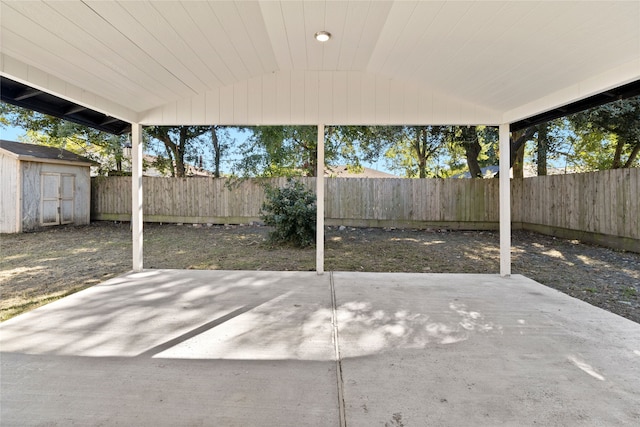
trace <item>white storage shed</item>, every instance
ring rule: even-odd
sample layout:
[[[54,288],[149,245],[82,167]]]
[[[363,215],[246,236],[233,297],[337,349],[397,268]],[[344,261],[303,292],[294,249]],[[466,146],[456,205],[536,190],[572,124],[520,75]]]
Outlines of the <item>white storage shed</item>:
[[[88,224],[90,220],[90,168],[92,161],[69,151],[57,148],[2,140],[0,144],[0,175],[1,179],[0,204],[0,233],[14,233],[34,230],[40,227],[63,224]]]

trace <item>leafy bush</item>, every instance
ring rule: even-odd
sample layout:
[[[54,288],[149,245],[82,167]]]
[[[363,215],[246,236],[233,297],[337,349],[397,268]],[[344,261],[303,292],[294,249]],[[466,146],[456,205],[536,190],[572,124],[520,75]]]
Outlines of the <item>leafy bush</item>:
[[[266,199],[261,208],[262,219],[266,225],[273,226],[274,230],[269,235],[271,242],[278,243],[290,243],[300,247],[304,247],[315,243],[316,231],[316,197],[314,193],[306,189],[302,183],[289,178],[285,187],[279,188],[266,186]]]

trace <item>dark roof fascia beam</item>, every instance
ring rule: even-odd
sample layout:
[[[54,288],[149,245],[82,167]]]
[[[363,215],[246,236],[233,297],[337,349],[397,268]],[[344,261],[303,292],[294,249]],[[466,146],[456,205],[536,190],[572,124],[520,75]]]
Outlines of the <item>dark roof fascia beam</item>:
[[[511,131],[517,131],[569,115],[577,113],[615,101],[629,98],[640,95],[640,80],[627,84],[569,104],[557,108],[525,119],[513,123],[509,126]]]
[[[63,114],[65,116],[76,114],[81,112],[84,111],[88,110],[87,108],[79,105],[75,105],[67,109]]]
[[[101,122],[100,123],[101,126],[103,126],[114,123],[119,121],[120,120],[113,117],[107,117],[106,119]]]
[[[56,96],[4,77],[0,75],[0,99],[4,102],[66,120],[112,134],[120,135],[131,132],[131,123],[107,115]]]
[[[32,97],[40,95],[42,91],[32,88],[29,88],[19,95],[13,98],[17,101],[22,101]]]

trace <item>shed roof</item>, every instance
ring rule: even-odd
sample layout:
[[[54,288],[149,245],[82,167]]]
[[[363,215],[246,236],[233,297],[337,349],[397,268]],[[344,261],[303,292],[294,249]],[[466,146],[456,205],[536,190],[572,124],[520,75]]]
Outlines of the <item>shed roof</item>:
[[[18,142],[12,141],[0,140],[0,152],[3,152],[21,161],[27,161],[49,163],[58,163],[73,164],[85,166],[90,166],[97,163],[92,160],[61,148],[52,147]]]

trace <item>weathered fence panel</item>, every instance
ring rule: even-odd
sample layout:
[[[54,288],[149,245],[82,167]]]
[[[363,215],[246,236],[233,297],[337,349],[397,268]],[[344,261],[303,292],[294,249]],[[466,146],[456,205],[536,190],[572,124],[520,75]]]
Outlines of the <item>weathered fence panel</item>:
[[[143,177],[143,213],[145,222],[235,223],[245,223],[259,219],[261,205],[265,197],[264,184],[268,183],[274,186],[284,186],[287,178],[277,178],[266,180],[241,180],[230,182],[225,179],[197,178],[173,178]],[[131,177],[99,177],[92,180],[92,220],[129,220],[131,213]],[[313,188],[315,184],[315,178],[304,178],[305,184]]]
[[[511,218],[526,229],[569,238],[579,239],[640,252],[640,168],[631,168],[576,174],[544,176],[512,181],[512,198],[516,207]]]
[[[494,229],[498,220],[498,180],[383,179],[351,178],[325,178],[325,215],[327,224],[342,224],[356,226],[413,226],[417,227],[436,226],[452,228],[481,229]],[[242,223],[259,220],[260,208],[265,196],[264,185],[283,186],[286,182],[285,178],[234,181],[206,178],[167,178],[143,177],[143,209],[145,222]],[[92,192],[92,218],[96,220],[128,220],[131,212],[131,177],[94,178]],[[309,188],[315,191],[315,178],[299,178]]]
[[[346,178],[326,178],[325,187],[325,216],[328,223],[339,223],[347,225],[372,226],[394,225],[399,226],[424,226],[437,225],[452,228],[495,228],[495,224],[498,220],[498,180],[488,180],[394,179]]]
[[[325,178],[325,216],[327,225],[420,227],[434,227],[458,229],[497,229],[499,218],[499,183],[497,179],[465,179]],[[512,201],[511,206],[513,227],[599,243],[624,249],[640,251],[640,168],[530,178],[511,181]],[[145,222],[223,223],[245,223],[259,220],[261,206],[265,198],[264,185],[284,186],[287,178],[238,180],[231,182],[225,179],[199,178],[166,178],[144,177],[143,208]],[[131,211],[131,177],[99,177],[92,180],[92,220],[129,220]],[[315,178],[299,178],[308,188],[315,190]]]

